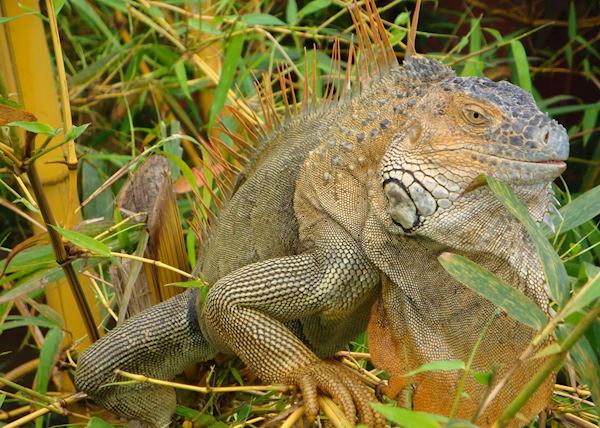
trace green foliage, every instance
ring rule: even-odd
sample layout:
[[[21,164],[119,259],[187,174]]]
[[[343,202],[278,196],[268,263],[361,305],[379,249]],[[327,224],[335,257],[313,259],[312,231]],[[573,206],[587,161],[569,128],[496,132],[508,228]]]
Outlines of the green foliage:
[[[439,256],[439,260],[444,268],[453,278],[467,286],[472,290],[504,310],[511,317],[533,328],[539,329],[546,324],[547,320],[544,314],[533,301],[532,301],[520,291],[512,287],[489,271],[466,258],[456,254],[444,253]]]

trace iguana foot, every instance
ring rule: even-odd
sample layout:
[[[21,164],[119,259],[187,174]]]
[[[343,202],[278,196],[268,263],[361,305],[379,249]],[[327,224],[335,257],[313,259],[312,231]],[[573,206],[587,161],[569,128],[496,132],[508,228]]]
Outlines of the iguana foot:
[[[357,375],[351,372],[348,368],[330,361],[322,361],[318,363],[298,369],[288,376],[288,381],[299,386],[305,402],[305,413],[309,420],[314,420],[319,412],[319,406],[317,398],[319,391],[330,396],[341,406],[343,411],[350,421],[354,424],[357,408],[362,423],[369,427],[384,427],[385,423],[384,418],[370,407],[369,403],[378,401],[374,394]]]

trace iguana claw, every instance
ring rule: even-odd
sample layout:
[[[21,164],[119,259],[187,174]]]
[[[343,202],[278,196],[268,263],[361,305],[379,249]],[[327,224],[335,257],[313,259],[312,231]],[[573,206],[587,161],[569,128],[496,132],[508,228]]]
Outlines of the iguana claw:
[[[305,405],[305,413],[309,420],[315,420],[319,412],[318,392],[324,393],[332,397],[335,402],[340,405],[344,413],[351,423],[355,423],[357,409],[362,423],[369,427],[385,427],[384,418],[370,407],[368,403],[378,401],[374,393],[364,383],[360,378],[351,372],[348,368],[330,361],[321,361],[317,363],[297,370],[288,377],[291,382],[298,385],[302,393]]]

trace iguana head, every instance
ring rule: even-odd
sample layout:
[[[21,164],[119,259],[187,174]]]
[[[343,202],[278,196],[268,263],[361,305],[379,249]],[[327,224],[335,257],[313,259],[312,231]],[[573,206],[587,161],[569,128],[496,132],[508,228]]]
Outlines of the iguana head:
[[[400,89],[399,103],[393,110],[404,114],[382,161],[382,185],[387,200],[386,213],[401,232],[410,234],[429,229],[432,222],[442,223],[452,211],[455,218],[461,207],[476,209],[477,201],[491,192],[481,188],[483,174],[502,180],[515,187],[528,189],[532,195],[547,194],[548,186],[564,169],[569,150],[567,133],[563,127],[540,111],[529,93],[507,82],[496,82],[481,77],[458,77],[446,66],[436,61],[420,57],[406,60],[403,67],[392,72]],[[536,203],[546,203],[536,199]]]

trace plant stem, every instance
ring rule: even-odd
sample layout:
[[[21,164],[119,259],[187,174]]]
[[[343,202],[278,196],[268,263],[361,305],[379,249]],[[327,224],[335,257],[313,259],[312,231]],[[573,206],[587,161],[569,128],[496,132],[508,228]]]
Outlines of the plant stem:
[[[507,422],[511,420],[531,396],[547,378],[553,371],[557,370],[566,356],[568,351],[600,315],[600,300],[598,300],[592,309],[584,316],[570,333],[561,345],[561,352],[557,354],[552,355],[546,363],[536,372],[532,378],[519,393],[516,397],[494,423],[491,428],[500,428],[505,426]]]
[[[83,291],[59,234],[53,227],[48,227],[47,230],[52,245],[56,260],[62,269],[75,297],[79,311],[82,315],[89,339],[93,342],[99,339],[99,335],[89,306],[85,298]],[[46,225],[53,226],[58,226],[47,199],[44,193],[40,176],[36,166],[37,162],[33,162],[27,168],[26,172],[29,180],[42,217]]]
[[[133,380],[139,383],[149,383],[164,386],[173,387],[179,389],[194,391],[200,393],[206,394],[213,393],[236,392],[261,391],[275,391],[286,392],[293,388],[285,385],[255,385],[245,386],[215,387],[207,386],[203,387],[158,379],[153,378],[116,369],[115,372],[116,374]]]

